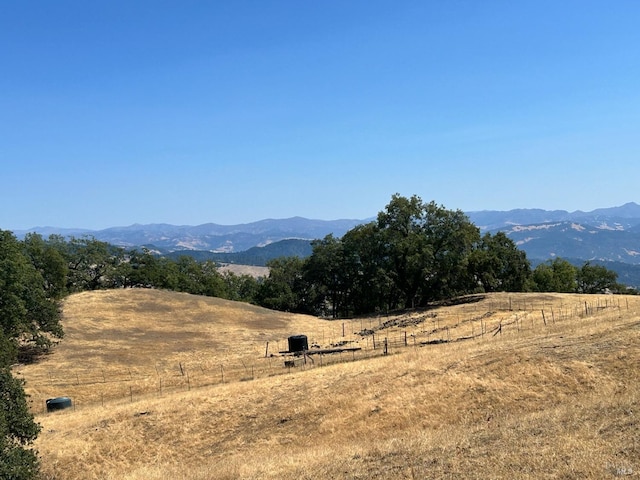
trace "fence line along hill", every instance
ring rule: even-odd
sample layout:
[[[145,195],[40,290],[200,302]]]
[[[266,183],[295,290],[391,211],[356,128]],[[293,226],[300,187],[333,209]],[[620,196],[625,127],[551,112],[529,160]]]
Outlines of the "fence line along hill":
[[[65,339],[39,363],[16,366],[16,373],[25,379],[33,410],[44,429],[37,441],[45,479],[77,479],[340,478],[638,478],[640,470],[640,374],[640,298],[634,296],[542,294],[496,294],[464,298],[453,304],[380,316],[332,321],[273,311],[219,299],[140,289],[81,293],[68,298],[64,305]],[[345,352],[284,357],[279,352],[287,349],[287,336],[305,333],[312,352],[353,347]],[[74,408],[46,414],[44,399],[65,395],[74,399]]]

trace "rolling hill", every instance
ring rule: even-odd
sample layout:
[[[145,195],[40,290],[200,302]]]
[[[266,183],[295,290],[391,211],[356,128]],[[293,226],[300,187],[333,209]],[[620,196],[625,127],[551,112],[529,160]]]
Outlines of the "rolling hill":
[[[497,479],[578,478],[593,479],[637,476],[640,429],[636,416],[640,406],[640,297],[545,294],[501,294],[466,298],[455,304],[385,316],[333,321],[275,312],[219,299],[139,289],[80,293],[69,297],[64,304],[65,339],[37,364],[15,366],[15,372],[26,380],[26,388],[43,429],[37,443],[45,479],[53,480],[96,479],[238,479],[492,478]],[[286,349],[288,335],[307,334],[311,348],[361,347],[359,351],[285,358],[278,352]],[[44,399],[68,394],[74,401],[74,409],[45,414]],[[285,367],[287,358],[296,366]]]

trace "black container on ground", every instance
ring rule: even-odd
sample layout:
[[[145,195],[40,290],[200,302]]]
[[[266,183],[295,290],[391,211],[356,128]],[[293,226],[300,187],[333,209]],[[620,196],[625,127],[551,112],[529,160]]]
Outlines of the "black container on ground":
[[[47,411],[49,412],[54,411],[61,410],[72,407],[72,402],[70,398],[66,397],[56,397],[58,398],[47,399],[46,402]]]
[[[288,337],[289,352],[300,352],[308,350],[308,340],[306,335],[296,335]]]

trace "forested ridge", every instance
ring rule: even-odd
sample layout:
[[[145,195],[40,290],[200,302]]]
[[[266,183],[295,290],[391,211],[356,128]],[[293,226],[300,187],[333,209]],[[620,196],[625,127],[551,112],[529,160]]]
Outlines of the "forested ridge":
[[[46,296],[54,298],[81,291],[116,288],[157,288],[248,302],[275,309],[338,317],[423,306],[431,302],[466,294],[501,291],[549,291],[585,293],[630,291],[618,283],[616,274],[604,267],[587,262],[578,267],[559,257],[533,268],[524,253],[503,232],[482,234],[463,212],[450,210],[433,202],[425,203],[418,195],[408,198],[395,194],[373,222],[354,227],[340,238],[330,235],[311,242],[311,254],[275,258],[267,262],[270,273],[265,279],[219,271],[217,262],[210,259],[200,261],[191,255],[160,256],[145,248],[129,249],[114,246],[89,236],[77,238],[52,235],[46,239],[35,233],[27,234],[21,242],[7,232],[42,278]]]
[[[29,447],[40,430],[28,410],[21,382],[11,375],[10,366],[18,360],[25,361],[46,351],[63,333],[59,320],[61,299],[72,293],[90,290],[125,288],[157,288],[248,302],[273,309],[337,318],[425,306],[430,303],[467,294],[500,291],[519,292],[524,291],[593,293],[630,291],[617,283],[617,275],[604,267],[587,263],[579,268],[560,258],[532,268],[525,254],[504,233],[484,234],[460,211],[448,210],[434,202],[426,203],[418,196],[408,198],[395,194],[373,222],[354,227],[339,239],[331,235],[312,242],[312,254],[307,257],[282,257],[267,262],[271,273],[263,279],[220,271],[212,260],[200,261],[185,255],[174,258],[158,256],[145,249],[128,250],[88,237],[68,239],[55,234],[45,239],[37,234],[28,234],[20,241],[9,231],[0,231],[0,440],[0,478],[28,479],[36,476],[38,465],[37,456]]]

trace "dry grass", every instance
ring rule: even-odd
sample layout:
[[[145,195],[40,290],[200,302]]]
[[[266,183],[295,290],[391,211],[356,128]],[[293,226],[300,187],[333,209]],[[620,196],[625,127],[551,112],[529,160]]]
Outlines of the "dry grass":
[[[269,273],[269,268],[265,267],[237,264],[223,264],[219,267],[219,271],[224,272],[229,272],[233,273],[237,275],[247,275],[251,276],[255,278],[264,277],[268,277]]]
[[[81,294],[69,298],[65,306],[66,339],[41,363],[20,368],[38,412],[45,396],[69,395],[78,400],[76,409],[36,416],[44,429],[37,442],[46,479],[171,479],[466,478],[639,478],[640,466],[640,376],[640,297],[502,294],[463,304],[373,319],[358,319],[343,323],[272,312],[214,299],[165,292],[132,290]],[[302,332],[321,347],[346,340],[365,349],[327,366],[329,359],[286,371],[281,357],[263,358],[266,340],[285,349],[287,335]],[[207,372],[240,363],[245,374],[253,364],[253,375],[205,381]],[[159,378],[184,380],[175,363],[192,372],[194,384],[177,383],[165,391],[152,386]],[[377,329],[378,348],[373,352],[371,335],[363,338],[351,333],[364,329]],[[389,337],[390,355],[381,356],[380,341]],[[92,383],[82,380],[103,369],[107,373]],[[446,343],[421,345],[436,340],[452,340]],[[406,331],[408,347],[402,346]]]

